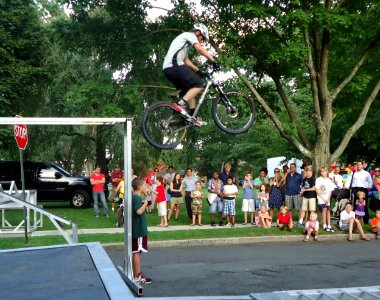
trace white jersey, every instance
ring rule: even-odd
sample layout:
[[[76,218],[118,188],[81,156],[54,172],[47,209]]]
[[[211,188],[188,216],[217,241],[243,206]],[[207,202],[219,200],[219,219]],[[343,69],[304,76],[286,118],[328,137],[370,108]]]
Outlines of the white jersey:
[[[163,65],[163,69],[170,68],[170,67],[184,65],[184,61],[187,56],[189,51],[194,44],[199,43],[199,42],[194,32],[185,32],[176,37],[172,42],[166,55],[164,61]]]

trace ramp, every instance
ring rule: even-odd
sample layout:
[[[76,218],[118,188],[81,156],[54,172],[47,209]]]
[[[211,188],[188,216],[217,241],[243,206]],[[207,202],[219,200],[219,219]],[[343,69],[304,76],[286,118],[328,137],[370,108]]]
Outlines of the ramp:
[[[81,244],[7,250],[0,251],[0,263],[2,271],[0,273],[0,281],[1,299],[53,299],[57,300],[61,299],[82,300],[89,299],[93,300],[98,299],[134,299],[134,297],[110,259],[99,243],[88,243]]]

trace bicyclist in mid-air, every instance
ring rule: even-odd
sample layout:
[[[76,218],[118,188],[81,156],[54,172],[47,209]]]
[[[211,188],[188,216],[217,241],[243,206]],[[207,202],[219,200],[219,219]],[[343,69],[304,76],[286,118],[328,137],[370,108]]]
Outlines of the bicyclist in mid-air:
[[[209,35],[207,27],[203,24],[199,23],[193,26],[192,32],[185,32],[177,36],[172,42],[164,60],[163,71],[166,78],[173,83],[177,90],[180,90],[179,96],[181,97],[178,103],[173,105],[176,110],[184,116],[186,120],[197,126],[207,125],[206,123],[199,118],[195,119],[192,116],[195,110],[196,104],[196,96],[203,91],[203,84],[199,75],[202,75],[202,71],[195,65],[191,61],[188,57],[188,53],[193,46],[201,55],[202,55],[212,62],[215,70],[220,69],[219,65],[215,59],[201,44],[201,43],[209,41]],[[189,110],[190,114],[185,110],[186,102],[189,106]]]

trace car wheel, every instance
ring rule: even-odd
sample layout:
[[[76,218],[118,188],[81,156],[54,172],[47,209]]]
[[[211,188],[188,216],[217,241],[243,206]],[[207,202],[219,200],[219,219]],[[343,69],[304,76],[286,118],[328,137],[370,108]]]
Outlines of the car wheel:
[[[89,195],[86,191],[82,190],[76,190],[72,192],[70,201],[70,205],[74,208],[83,208],[88,207],[90,203],[90,199]]]

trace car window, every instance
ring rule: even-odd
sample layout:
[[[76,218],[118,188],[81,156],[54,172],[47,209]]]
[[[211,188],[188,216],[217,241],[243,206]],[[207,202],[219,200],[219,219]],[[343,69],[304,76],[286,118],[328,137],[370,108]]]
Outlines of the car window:
[[[55,172],[57,172],[57,170],[53,168],[48,166],[43,166],[45,167],[40,167],[38,175],[39,178],[44,179],[48,179],[55,178]]]

